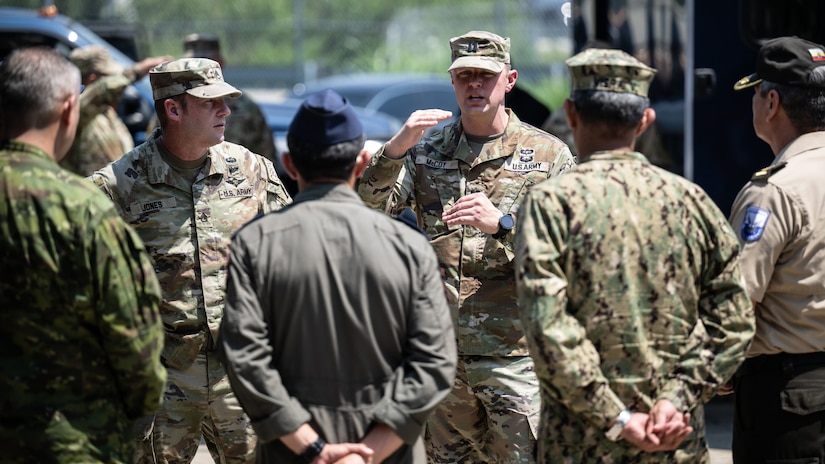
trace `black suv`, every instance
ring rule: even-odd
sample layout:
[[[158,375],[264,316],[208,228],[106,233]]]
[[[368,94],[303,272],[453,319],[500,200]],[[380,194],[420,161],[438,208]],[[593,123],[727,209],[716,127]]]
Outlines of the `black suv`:
[[[0,60],[4,59],[10,52],[18,48],[33,46],[45,46],[53,48],[67,57],[72,49],[89,45],[98,45],[108,48],[114,60],[126,67],[132,66],[134,61],[77,21],[57,13],[56,8],[52,6],[37,10],[9,7],[0,7]],[[148,122],[154,112],[151,88],[146,77],[127,88],[116,110],[132,134],[136,144],[141,143],[145,138],[145,133]]]

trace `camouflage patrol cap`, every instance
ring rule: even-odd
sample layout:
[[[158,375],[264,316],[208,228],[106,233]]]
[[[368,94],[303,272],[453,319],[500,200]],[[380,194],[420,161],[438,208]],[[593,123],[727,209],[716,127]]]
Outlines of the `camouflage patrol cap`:
[[[510,39],[485,31],[471,31],[463,35],[451,38],[450,43],[452,58],[452,63],[448,71],[458,68],[475,68],[487,70],[497,73],[501,72],[506,64],[510,64]]]
[[[69,57],[71,61],[80,71],[83,78],[87,77],[93,73],[101,75],[113,75],[122,73],[125,68],[113,60],[109,51],[104,47],[96,45],[90,45],[72,50]]]
[[[217,35],[210,33],[193,33],[186,36],[183,43],[184,47],[183,57],[188,58],[196,58],[201,57],[208,58],[221,53],[220,48],[220,42]]]
[[[734,90],[740,90],[752,87],[766,80],[773,83],[803,87],[813,87],[808,82],[808,78],[812,70],[820,66],[825,66],[825,52],[822,45],[793,36],[776,38],[765,42],[760,49],[757,57],[756,72],[737,81],[734,86]],[[822,87],[818,83],[816,87]]]
[[[583,51],[566,60],[572,81],[572,90],[596,90],[621,93],[629,93],[641,96],[647,97],[650,84],[657,70],[647,66],[632,56],[620,50],[591,48]]]
[[[224,81],[220,65],[215,61],[204,58],[183,58],[163,63],[153,68],[149,74],[154,100],[159,100],[186,93],[196,97],[206,99],[223,97],[236,98],[241,96],[242,92]]]

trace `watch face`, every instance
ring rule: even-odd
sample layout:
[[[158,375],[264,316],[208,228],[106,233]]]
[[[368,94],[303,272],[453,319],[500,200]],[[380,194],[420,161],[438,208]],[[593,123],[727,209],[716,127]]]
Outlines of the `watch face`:
[[[512,216],[513,215],[508,214],[501,217],[499,222],[501,227],[508,230],[513,229],[514,225],[514,220]]]

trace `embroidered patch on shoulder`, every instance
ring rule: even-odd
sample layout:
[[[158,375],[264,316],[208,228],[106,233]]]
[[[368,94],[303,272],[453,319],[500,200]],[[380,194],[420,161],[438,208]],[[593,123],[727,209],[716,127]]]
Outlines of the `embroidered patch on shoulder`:
[[[766,226],[771,213],[767,210],[754,206],[748,206],[743,223],[740,230],[741,238],[746,242],[753,242],[760,239]]]

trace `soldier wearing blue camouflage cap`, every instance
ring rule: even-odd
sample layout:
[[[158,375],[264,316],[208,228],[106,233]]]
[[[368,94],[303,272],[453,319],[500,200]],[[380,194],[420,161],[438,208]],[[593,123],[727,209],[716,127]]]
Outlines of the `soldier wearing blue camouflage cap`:
[[[515,251],[521,317],[542,390],[542,422],[537,455],[540,463],[709,463],[710,457],[705,437],[703,405],[730,379],[741,362],[754,331],[754,316],[742,283],[736,237],[719,209],[699,186],[651,164],[644,155],[633,150],[635,139],[656,118],[646,94],[656,71],[619,50],[589,49],[567,60],[573,89],[564,105],[581,163],[564,175],[533,187],[523,201]]]
[[[257,215],[281,208],[291,201],[269,160],[241,146],[223,141],[226,119],[230,112],[224,99],[239,96],[241,92],[224,81],[219,64],[211,60],[185,58],[158,65],[150,71],[150,79],[160,124],[146,142],[92,175],[91,180],[112,199],[121,215],[136,229],[152,256],[163,293],[161,312],[167,334],[162,358],[169,372],[164,402],[143,432],[138,460],[151,460],[152,453],[158,462],[188,462],[194,456],[203,436],[216,462],[237,463],[253,462],[255,437],[249,422],[232,391],[223,365],[214,353],[217,332],[223,315],[228,252],[232,234]]]
[[[454,388],[429,421],[426,433],[429,459],[438,463],[470,462],[531,463],[539,416],[539,388],[518,316],[513,265],[513,230],[518,230],[519,202],[530,186],[568,171],[576,162],[567,146],[555,137],[520,121],[512,110],[505,107],[504,98],[517,82],[518,73],[510,64],[510,39],[485,31],[472,31],[449,40],[453,58],[449,71],[461,113],[460,118],[432,136],[422,139],[423,131],[452,116],[451,112],[435,109],[413,112],[403,127],[376,155],[360,181],[359,193],[367,204],[397,215],[408,206],[416,213],[418,222],[430,236],[441,266],[457,336],[459,359]]]
[[[166,373],[160,358],[164,335],[159,311],[160,291],[149,255],[137,235],[118,215],[110,200],[82,178],[57,166],[73,142],[80,112],[80,74],[77,68],[51,48],[22,48],[10,54],[0,66],[0,244],[0,264],[3,270],[0,290],[4,319],[0,332],[0,460],[5,463],[131,463],[134,454],[133,421],[160,406]]]
[[[825,462],[825,313],[825,205],[825,183],[821,180],[825,166],[825,46],[797,37],[781,37],[765,42],[758,53],[755,73],[742,78],[734,86],[735,90],[752,88],[752,122],[756,135],[770,146],[775,157],[768,166],[755,173],[734,200],[730,219],[741,245],[743,275],[757,318],[756,335],[743,364],[734,379],[735,407],[732,450],[734,463],[801,462]]]

